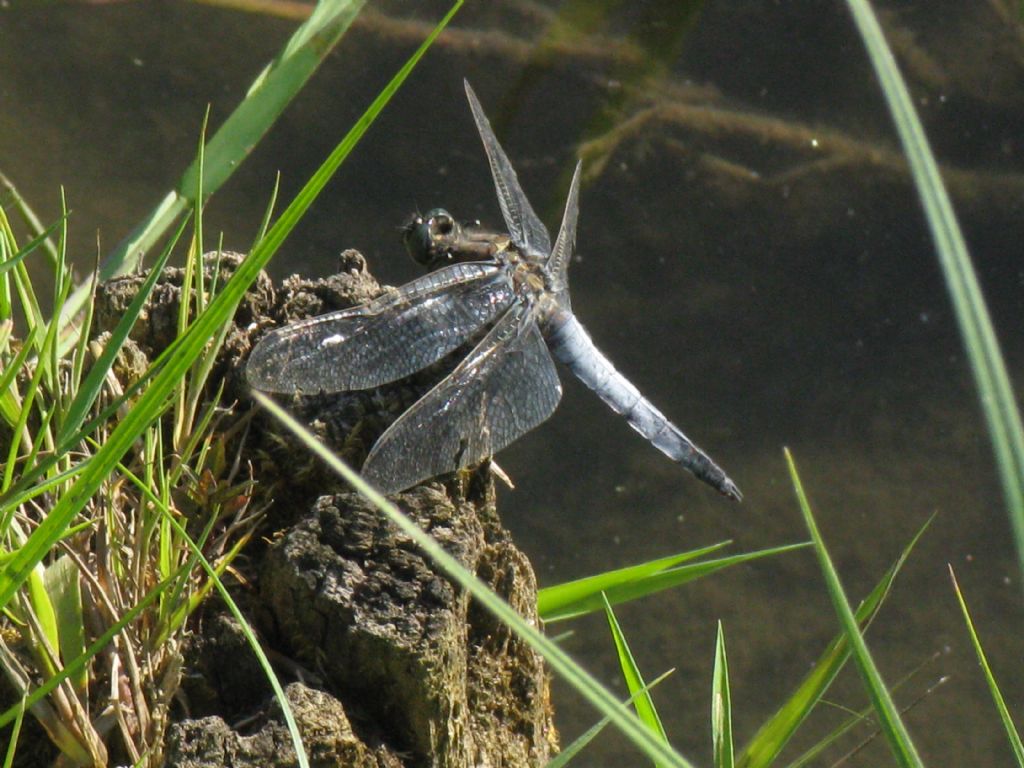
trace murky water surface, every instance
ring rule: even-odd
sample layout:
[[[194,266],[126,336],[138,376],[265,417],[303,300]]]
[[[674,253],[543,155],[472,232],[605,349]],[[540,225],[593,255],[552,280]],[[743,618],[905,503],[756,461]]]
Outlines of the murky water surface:
[[[724,466],[747,493],[742,506],[721,499],[661,457],[569,376],[556,417],[499,457],[518,487],[501,495],[501,513],[547,584],[731,538],[736,552],[806,539],[781,453],[790,447],[852,599],[863,597],[921,525],[935,517],[868,637],[889,682],[914,674],[895,694],[930,765],[1004,765],[1010,756],[980,679],[950,588],[947,563],[955,567],[1012,708],[1022,704],[1022,591],[991,454],[944,285],[880,95],[843,7],[835,3],[733,2],[693,10],[670,1],[606,11],[592,4],[470,4],[387,110],[284,249],[274,272],[328,273],[342,248],[362,249],[376,274],[396,284],[418,273],[403,252],[396,229],[410,211],[443,205],[462,217],[501,223],[485,162],[462,93],[462,77],[472,80],[541,216],[555,228],[573,162],[582,149],[588,176],[582,195],[578,261],[571,270],[574,308],[603,350],[667,413]],[[124,3],[0,9],[0,166],[47,221],[57,216],[59,184],[67,189],[75,253],[84,267],[92,261],[97,231],[104,247],[115,244],[173,183],[191,158],[205,105],[218,125],[295,22],[195,5]],[[1024,37],[987,4],[901,4],[883,16],[948,179],[1014,378],[1024,382],[1022,172]],[[700,765],[710,762],[709,697],[716,621],[723,621],[728,643],[737,741],[742,744],[799,681],[837,629],[815,561],[807,551],[741,568],[620,610],[620,619],[646,676],[677,670],[654,694],[674,743]],[[278,169],[287,200],[439,17],[439,7],[395,2],[373,7],[209,208],[207,238],[222,230],[226,247],[245,250],[257,229]],[[622,691],[603,618],[578,622],[565,645],[605,681]],[[566,741],[597,718],[559,685],[556,705]],[[633,763],[630,747],[608,734],[592,747],[587,765]],[[836,704],[860,708],[864,699],[851,669],[828,696]],[[876,737],[844,764],[889,764],[883,740]],[[804,747],[841,717],[827,709],[815,715],[797,740]],[[865,726],[828,753],[827,766],[872,735]]]

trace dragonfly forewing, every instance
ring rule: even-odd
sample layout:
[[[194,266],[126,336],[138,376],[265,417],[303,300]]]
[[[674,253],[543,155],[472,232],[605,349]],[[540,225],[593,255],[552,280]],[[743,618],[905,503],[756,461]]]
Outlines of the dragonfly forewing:
[[[498,196],[499,204],[513,243],[528,255],[546,259],[551,251],[550,235],[532,207],[521,187],[516,173],[492,130],[490,123],[468,81],[464,81],[465,88],[475,122],[486,152]]]
[[[256,345],[247,365],[247,377],[252,387],[269,392],[317,394],[364,389],[400,379],[426,367],[461,345],[505,311],[516,297],[506,271],[494,263],[460,263],[428,274],[367,304],[294,323],[269,333]]]
[[[539,331],[531,307],[520,303],[508,311],[456,369],[403,414],[378,440],[361,471],[365,478],[387,494],[403,490],[423,480],[477,463],[489,457],[547,419],[554,411],[561,397],[561,386],[549,351]]]

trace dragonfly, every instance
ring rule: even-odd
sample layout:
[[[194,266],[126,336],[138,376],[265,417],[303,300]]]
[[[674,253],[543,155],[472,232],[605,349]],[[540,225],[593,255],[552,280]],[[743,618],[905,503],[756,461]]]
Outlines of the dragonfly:
[[[361,470],[363,477],[386,494],[401,492],[421,482],[483,462],[551,417],[563,393],[554,360],[558,360],[656,448],[725,496],[738,502],[743,495],[723,470],[629,382],[599,349],[571,310],[567,270],[575,249],[581,165],[575,167],[560,228],[554,242],[532,207],[471,86],[465,81],[466,96],[490,166],[507,235],[489,233],[476,226],[461,225],[442,208],[412,219],[404,229],[407,248],[425,264],[440,267],[365,304],[296,322],[268,333],[253,349],[247,365],[247,380],[255,389],[280,394],[336,393],[374,388],[412,375],[465,346],[472,346],[456,367],[397,418],[374,443]]]

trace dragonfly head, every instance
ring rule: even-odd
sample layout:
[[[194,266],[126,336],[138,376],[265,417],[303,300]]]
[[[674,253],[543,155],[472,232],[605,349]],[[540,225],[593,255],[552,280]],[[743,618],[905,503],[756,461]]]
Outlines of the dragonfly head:
[[[501,253],[509,254],[513,252],[508,235],[483,229],[479,221],[458,221],[445,209],[435,208],[425,215],[415,214],[402,226],[403,238],[407,251],[414,260],[432,271],[456,262],[483,261],[492,261],[500,257]]]
[[[451,261],[453,251],[462,239],[462,226],[445,209],[435,208],[424,215],[413,214],[402,229],[404,244],[409,254],[416,262],[433,269]]]

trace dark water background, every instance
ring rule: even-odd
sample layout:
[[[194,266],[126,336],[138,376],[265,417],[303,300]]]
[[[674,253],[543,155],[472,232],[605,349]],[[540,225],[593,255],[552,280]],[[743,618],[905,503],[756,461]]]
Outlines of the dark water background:
[[[280,254],[274,273],[328,274],[342,248],[359,247],[381,279],[398,284],[418,274],[401,249],[396,228],[411,210],[443,205],[462,217],[500,223],[486,164],[461,90],[462,77],[471,79],[541,217],[556,226],[573,162],[582,145],[591,175],[582,192],[578,261],[571,270],[574,307],[600,346],[648,396],[721,462],[747,494],[743,505],[731,505],[667,462],[581,386],[565,376],[564,402],[552,420],[499,457],[518,489],[501,494],[501,514],[547,584],[732,538],[737,552],[806,539],[781,454],[790,446],[852,600],[863,597],[925,520],[936,516],[868,637],[890,683],[924,665],[895,695],[929,765],[1004,765],[1011,758],[972,655],[949,582],[946,563],[955,566],[1012,711],[1024,708],[1022,588],[989,446],[944,285],[877,86],[842,3],[732,1],[697,8],[678,3],[469,3],[370,132]],[[296,22],[187,3],[25,4],[0,5],[0,166],[47,222],[58,214],[60,184],[68,191],[73,252],[84,269],[94,258],[96,233],[111,248],[175,183],[192,156],[205,105],[218,126]],[[944,2],[882,4],[887,25],[951,189],[1014,379],[1024,381],[1023,170],[1024,34],[991,3]],[[726,629],[738,745],[783,701],[838,629],[816,565],[807,551],[733,570],[618,611],[644,674],[678,670],[654,694],[673,742],[700,765],[710,763],[709,695],[716,620]],[[278,169],[288,200],[435,22],[443,9],[437,4],[392,2],[357,24],[264,142],[208,208],[207,240],[222,230],[226,247],[244,250],[256,231]],[[606,683],[623,691],[603,618],[578,621],[565,645]],[[556,682],[557,715],[566,743],[597,717]],[[586,765],[637,764],[631,748],[609,733],[590,749]],[[852,669],[828,695],[835,704],[858,708],[865,702]],[[827,707],[814,715],[796,741],[807,746],[841,716]],[[865,766],[892,764],[879,737],[843,764]],[[817,764],[832,765],[873,731],[866,725]]]

